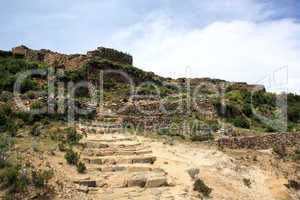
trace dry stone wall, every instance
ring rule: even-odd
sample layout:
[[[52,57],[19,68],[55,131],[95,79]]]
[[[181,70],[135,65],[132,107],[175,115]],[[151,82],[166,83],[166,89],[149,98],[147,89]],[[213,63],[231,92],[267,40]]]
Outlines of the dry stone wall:
[[[276,134],[271,134],[263,136],[253,136],[249,137],[233,138],[222,138],[218,140],[218,144],[220,147],[224,147],[232,149],[237,149],[241,148],[248,149],[261,149],[261,150],[265,149],[269,149],[273,147],[275,145],[285,145],[289,146],[298,145],[300,144],[300,133],[274,133]]]

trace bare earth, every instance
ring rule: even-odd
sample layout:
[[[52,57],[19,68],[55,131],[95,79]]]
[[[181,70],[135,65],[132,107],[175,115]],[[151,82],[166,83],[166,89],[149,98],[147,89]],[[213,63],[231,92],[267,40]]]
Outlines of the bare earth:
[[[138,200],[161,199],[197,199],[202,198],[198,193],[193,191],[193,185],[194,181],[186,171],[192,168],[196,168],[200,170],[199,176],[213,191],[208,199],[225,200],[279,200],[298,199],[283,185],[287,183],[287,179],[281,174],[276,171],[272,171],[272,168],[264,169],[258,165],[242,165],[239,159],[224,153],[213,146],[180,142],[174,144],[170,144],[163,140],[129,134],[121,134],[117,133],[105,134],[98,134],[96,130],[96,133],[89,133],[87,137],[82,142],[86,148],[77,150],[81,152],[81,157],[87,165],[87,173],[80,175],[75,168],[66,164],[63,157],[63,153],[59,153],[53,156],[48,159],[52,168],[56,171],[56,184],[62,186],[56,199],[89,199],[93,200],[126,199]],[[252,182],[250,186],[245,185],[243,179],[248,179]],[[267,152],[261,152],[262,155],[269,156]]]

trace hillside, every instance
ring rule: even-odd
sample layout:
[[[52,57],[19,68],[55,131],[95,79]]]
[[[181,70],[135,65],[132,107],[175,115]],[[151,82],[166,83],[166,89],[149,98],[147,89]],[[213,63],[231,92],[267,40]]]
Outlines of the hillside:
[[[300,179],[300,123],[300,96],[293,94],[275,94],[267,92],[263,85],[252,85],[245,83],[206,78],[187,79],[183,78],[175,79],[162,77],[151,72],[146,72],[134,66],[132,56],[126,53],[102,47],[84,54],[67,55],[47,50],[33,50],[24,46],[18,46],[9,51],[0,51],[0,127],[1,131],[0,156],[0,170],[1,190],[0,195],[7,199],[193,199],[206,198],[221,199],[257,199],[276,200],[299,199]],[[34,72],[23,79],[20,90],[16,91],[15,84],[24,72]]]

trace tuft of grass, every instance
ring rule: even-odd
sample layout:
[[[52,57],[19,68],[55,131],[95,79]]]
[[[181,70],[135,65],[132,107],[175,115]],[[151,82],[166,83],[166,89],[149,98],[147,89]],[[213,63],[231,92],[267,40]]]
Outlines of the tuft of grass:
[[[200,171],[200,170],[196,168],[192,168],[192,169],[187,170],[188,173],[193,180],[197,177]]]

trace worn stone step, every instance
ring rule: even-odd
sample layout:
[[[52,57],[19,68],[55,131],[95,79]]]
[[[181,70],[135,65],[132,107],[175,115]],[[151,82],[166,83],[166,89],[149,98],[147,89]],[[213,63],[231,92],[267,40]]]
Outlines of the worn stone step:
[[[168,181],[165,174],[164,173],[150,172],[137,172],[135,173],[129,174],[125,179],[124,183],[124,187],[135,187],[150,188],[159,187],[168,186]]]
[[[152,152],[151,150],[133,151],[122,151],[122,149],[120,150],[99,150],[87,149],[83,151],[83,155],[88,156],[100,157],[111,156],[121,156],[138,155],[142,155],[151,154]]]
[[[104,181],[100,180],[88,180],[84,179],[82,180],[78,180],[74,181],[74,183],[82,186],[91,187],[102,187],[107,184]]]
[[[120,127],[101,127],[85,126],[80,126],[80,129],[85,130],[87,132],[91,131],[93,134],[93,132],[102,133],[112,133],[121,132],[122,130],[122,128]]]
[[[109,173],[114,172],[112,173],[123,172],[129,172],[127,173],[136,172],[145,172],[150,171],[161,172],[165,172],[163,169],[155,167],[153,165],[135,164],[127,164],[109,165],[105,165],[99,166],[91,165],[87,164],[88,171],[91,173],[94,173],[95,171],[99,171],[102,173]]]
[[[103,165],[107,164],[106,165],[127,164],[154,164],[155,160],[156,162],[156,157],[154,156],[137,156],[135,157],[118,157],[120,158],[114,157],[107,158],[89,157],[84,157],[83,160],[87,163],[92,164]]]
[[[107,200],[123,200],[127,199],[136,200],[184,200],[191,199],[193,198],[188,198],[188,193],[186,192],[172,192],[170,191],[170,187],[166,187],[162,186],[164,187],[154,188],[138,188],[134,187],[130,188],[116,188],[112,189],[102,188],[96,191],[90,191],[88,194],[93,200],[96,196],[96,199]],[[196,198],[194,199],[200,199],[198,198],[200,197]]]
[[[95,137],[92,137],[91,140],[88,136],[86,139],[87,140],[90,142],[101,142],[99,143],[103,142],[108,143],[116,142],[129,141],[134,141],[134,139],[132,138],[118,138],[102,139],[95,139]]]
[[[108,148],[110,147],[112,149],[119,149],[134,148],[141,147],[142,144],[141,143],[125,144],[113,144],[105,143],[95,142],[91,142],[87,141],[89,142],[82,142],[80,143],[83,147],[88,148],[101,148],[99,149],[104,148]]]
[[[109,166],[105,166],[97,168],[94,169],[105,173],[106,172],[121,172],[125,171],[129,173],[136,172],[147,172],[151,171],[164,173],[164,170],[160,168],[154,168],[150,166],[145,166],[137,164],[135,165],[121,165],[113,166],[115,165]]]

